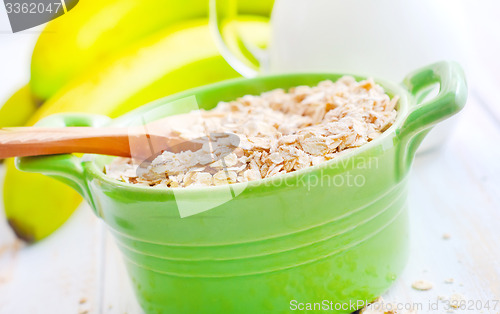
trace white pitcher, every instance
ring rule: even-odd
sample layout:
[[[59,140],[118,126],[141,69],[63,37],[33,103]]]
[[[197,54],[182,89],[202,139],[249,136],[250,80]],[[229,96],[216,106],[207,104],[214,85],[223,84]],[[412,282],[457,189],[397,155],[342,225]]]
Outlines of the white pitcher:
[[[246,77],[253,77],[260,73],[295,72],[329,72],[348,73],[378,77],[395,81],[401,81],[406,73],[428,64],[442,60],[464,61],[462,42],[450,15],[446,13],[454,8],[445,6],[451,2],[436,0],[275,0],[271,21],[271,40],[266,51],[246,45],[244,39],[239,37],[234,21],[236,17],[236,0],[211,0],[211,24],[216,35],[221,52],[227,61],[241,74]],[[423,146],[423,150],[440,143],[451,126],[445,124],[439,133],[435,132]]]

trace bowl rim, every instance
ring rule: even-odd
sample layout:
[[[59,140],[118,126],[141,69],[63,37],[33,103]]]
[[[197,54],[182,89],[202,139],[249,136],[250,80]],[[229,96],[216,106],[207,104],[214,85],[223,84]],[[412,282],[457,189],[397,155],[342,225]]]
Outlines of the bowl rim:
[[[89,176],[116,187],[138,193],[163,194],[173,194],[174,192],[185,191],[191,193],[198,193],[227,191],[227,187],[234,187],[234,189],[243,191],[246,188],[250,187],[254,188],[264,186],[277,188],[280,187],[272,182],[280,180],[285,181],[289,178],[302,175],[341,163],[347,159],[351,158],[375,147],[384,142],[390,136],[397,136],[397,132],[404,122],[409,112],[410,104],[413,99],[407,90],[400,84],[396,84],[388,80],[373,78],[376,83],[383,87],[386,93],[395,96],[399,96],[397,114],[395,122],[377,138],[357,148],[355,148],[338,157],[320,164],[283,174],[267,178],[245,182],[240,182],[215,186],[169,187],[162,187],[147,186],[119,181],[108,176],[97,166],[96,159],[107,157],[93,154],[87,154],[82,157],[82,165],[85,169],[85,179],[90,180]],[[250,84],[256,80],[306,76],[315,76],[319,77],[338,76],[337,79],[343,76],[353,76],[357,81],[372,78],[371,76],[324,72],[304,72],[302,73],[290,73],[282,74],[264,75],[253,78],[238,78],[226,80],[194,88],[167,96],[143,105],[132,111],[110,121],[107,125],[111,126],[119,122],[126,121],[140,109],[152,104],[160,102],[164,105],[182,98],[196,95],[210,89],[219,88],[229,88],[235,85]],[[275,88],[263,90],[261,93],[275,89]],[[317,82],[328,79],[324,78]]]

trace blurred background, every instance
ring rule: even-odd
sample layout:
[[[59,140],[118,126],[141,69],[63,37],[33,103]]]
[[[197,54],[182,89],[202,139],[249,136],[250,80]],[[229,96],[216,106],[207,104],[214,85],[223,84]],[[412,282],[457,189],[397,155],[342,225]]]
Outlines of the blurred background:
[[[221,56],[208,20],[208,0],[171,1],[156,1],[153,9],[150,2],[135,0],[82,0],[71,11],[49,23],[16,33],[12,32],[5,6],[0,3],[0,127],[30,125],[48,115],[59,112],[91,112],[115,117],[155,99],[193,87],[240,76]],[[435,0],[438,14],[450,26],[460,51],[456,51],[468,77],[471,97],[466,110],[459,115],[459,124],[452,134],[441,155],[421,156],[416,164],[416,185],[425,186],[429,181],[438,180],[441,187],[450,189],[450,182],[433,175],[464,183],[457,190],[467,191],[460,196],[471,213],[479,206],[478,223],[455,238],[454,251],[442,250],[429,235],[441,238],[443,230],[455,230],[450,220],[462,225],[464,218],[449,217],[447,211],[439,212],[438,208],[456,207],[451,190],[445,197],[414,187],[412,206],[426,208],[415,219],[416,239],[429,239],[414,245],[420,250],[410,264],[408,272],[389,295],[398,300],[422,300],[422,296],[414,297],[408,291],[408,281],[425,275],[435,260],[433,256],[447,252],[449,260],[438,267],[434,276],[439,277],[438,271],[452,268],[463,275],[463,282],[469,282],[475,298],[500,298],[498,285],[500,273],[499,256],[491,247],[483,246],[472,254],[464,249],[470,238],[474,242],[500,240],[500,235],[489,223],[499,216],[498,180],[499,168],[493,161],[500,157],[495,146],[500,136],[500,34],[500,3],[495,0]],[[10,160],[2,162],[1,171],[3,194],[1,202],[4,209],[0,214],[0,313],[135,313],[139,310],[131,293],[120,259],[115,253],[115,247],[104,229],[77,194],[63,185],[39,175],[19,173]],[[299,36],[292,32],[274,39],[269,20],[274,2],[265,0],[243,1],[239,3],[239,30],[247,41],[258,47],[267,47],[271,37],[273,43],[296,40]],[[438,173],[453,158],[461,154],[465,166],[458,163],[444,172]],[[473,254],[468,268],[458,263],[458,256]],[[486,270],[475,282],[471,276],[479,266]],[[468,171],[479,173],[476,181],[466,178]],[[298,17],[294,24],[300,32],[305,22]],[[485,232],[479,239],[470,236],[479,228]],[[443,229],[442,222],[429,223],[428,219],[447,220]],[[484,259],[490,253],[491,264],[485,264]],[[470,159],[468,153],[484,156]],[[441,39],[437,36],[435,44],[439,47]],[[281,52],[280,58],[287,59],[286,53]],[[470,143],[479,137],[478,144]],[[453,291],[445,287],[446,294]]]

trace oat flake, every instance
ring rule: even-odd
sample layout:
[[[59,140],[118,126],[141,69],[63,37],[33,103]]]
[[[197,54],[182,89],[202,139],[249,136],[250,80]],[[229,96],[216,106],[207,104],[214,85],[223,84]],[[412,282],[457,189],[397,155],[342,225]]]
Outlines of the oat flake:
[[[433,284],[431,282],[424,280],[418,280],[414,282],[413,281],[412,287],[413,289],[423,291],[431,290],[433,288]]]

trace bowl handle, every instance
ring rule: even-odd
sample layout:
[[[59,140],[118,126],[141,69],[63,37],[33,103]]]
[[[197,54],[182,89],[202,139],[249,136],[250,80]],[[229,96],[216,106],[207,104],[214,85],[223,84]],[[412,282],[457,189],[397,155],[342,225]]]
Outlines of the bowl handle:
[[[419,145],[432,126],[441,121],[457,113],[464,107],[467,97],[467,84],[463,70],[458,63],[449,61],[442,61],[422,68],[410,74],[404,79],[403,84],[414,98],[415,105],[411,105],[409,109],[409,113],[404,122],[397,132],[399,137],[402,141],[403,147],[402,151],[403,155],[401,160],[405,169],[409,167]],[[431,99],[423,101],[431,91],[430,87],[434,86],[435,84],[439,84],[439,91],[437,95]]]
[[[29,172],[40,173],[56,179],[66,184],[75,190],[95,209],[89,189],[85,179],[81,162],[81,158],[71,154],[59,154],[54,155],[16,158],[16,166],[19,170]],[[88,114],[55,114],[41,120],[34,126],[47,127],[85,126],[92,127],[102,126],[109,122],[111,119],[105,116]]]

